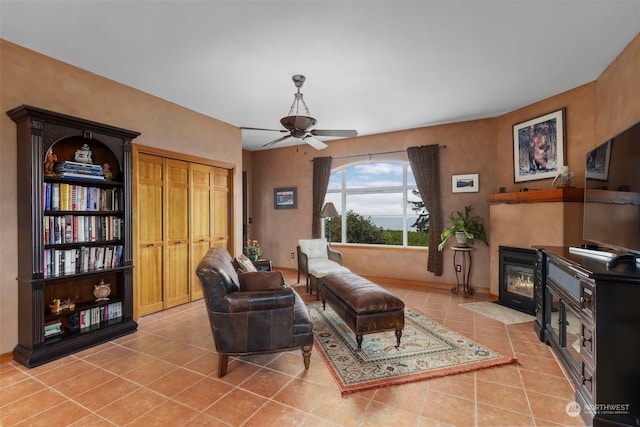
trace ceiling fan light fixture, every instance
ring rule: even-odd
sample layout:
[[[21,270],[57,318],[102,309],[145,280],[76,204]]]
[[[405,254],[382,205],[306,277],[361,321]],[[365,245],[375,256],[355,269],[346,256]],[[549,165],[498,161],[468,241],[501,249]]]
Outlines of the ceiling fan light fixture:
[[[292,131],[298,130],[304,132],[306,132],[310,127],[314,126],[317,122],[315,118],[309,116],[299,115],[292,115],[284,117],[279,121],[287,130]]]
[[[288,115],[282,118],[280,122],[284,128],[286,128],[289,134],[262,145],[266,147],[276,144],[289,138],[294,138],[299,139],[318,150],[325,149],[328,145],[317,138],[317,136],[338,137],[353,137],[357,136],[357,131],[353,130],[324,130],[310,129],[317,123],[316,119],[312,117],[304,101],[303,96],[300,90],[305,80],[303,75],[297,74],[291,77],[298,91],[294,95],[294,100]],[[287,132],[282,130],[259,128],[244,127],[241,129],[263,130],[270,131]]]

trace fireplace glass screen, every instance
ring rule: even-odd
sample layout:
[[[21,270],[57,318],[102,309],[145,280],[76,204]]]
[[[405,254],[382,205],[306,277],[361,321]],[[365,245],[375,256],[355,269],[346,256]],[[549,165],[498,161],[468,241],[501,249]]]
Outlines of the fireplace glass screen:
[[[529,298],[533,298],[534,288],[534,284],[533,269],[529,267],[525,267],[511,264],[505,266],[506,291]]]
[[[499,303],[508,307],[530,314],[535,314],[534,301],[534,277],[536,257],[536,253],[533,249],[499,246]]]

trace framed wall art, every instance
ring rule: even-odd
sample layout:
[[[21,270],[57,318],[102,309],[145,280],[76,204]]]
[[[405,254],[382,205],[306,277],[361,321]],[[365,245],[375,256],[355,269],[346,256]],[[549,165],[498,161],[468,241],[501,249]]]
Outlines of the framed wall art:
[[[514,182],[520,182],[552,178],[558,175],[559,170],[565,163],[565,135],[564,122],[565,108],[513,125]]]
[[[297,209],[297,200],[296,187],[285,187],[283,188],[274,188],[274,209]]]
[[[475,192],[479,192],[479,174],[465,174],[461,175],[452,175],[452,193]]]

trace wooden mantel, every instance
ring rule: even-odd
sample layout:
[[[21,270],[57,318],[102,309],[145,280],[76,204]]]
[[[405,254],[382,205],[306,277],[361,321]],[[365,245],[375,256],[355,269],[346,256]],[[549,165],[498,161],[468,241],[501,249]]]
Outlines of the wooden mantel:
[[[534,190],[505,193],[490,194],[488,197],[488,202],[490,205],[495,204],[537,203],[546,202],[583,202],[584,192],[584,188],[568,187],[552,189]]]

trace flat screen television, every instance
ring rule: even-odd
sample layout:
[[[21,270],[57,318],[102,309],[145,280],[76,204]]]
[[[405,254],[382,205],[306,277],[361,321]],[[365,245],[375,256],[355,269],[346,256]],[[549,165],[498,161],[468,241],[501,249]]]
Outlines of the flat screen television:
[[[590,151],[586,155],[583,239],[587,242],[583,247],[602,252],[610,258],[606,267],[612,267],[619,262],[636,262],[640,255],[640,121],[634,125]]]

